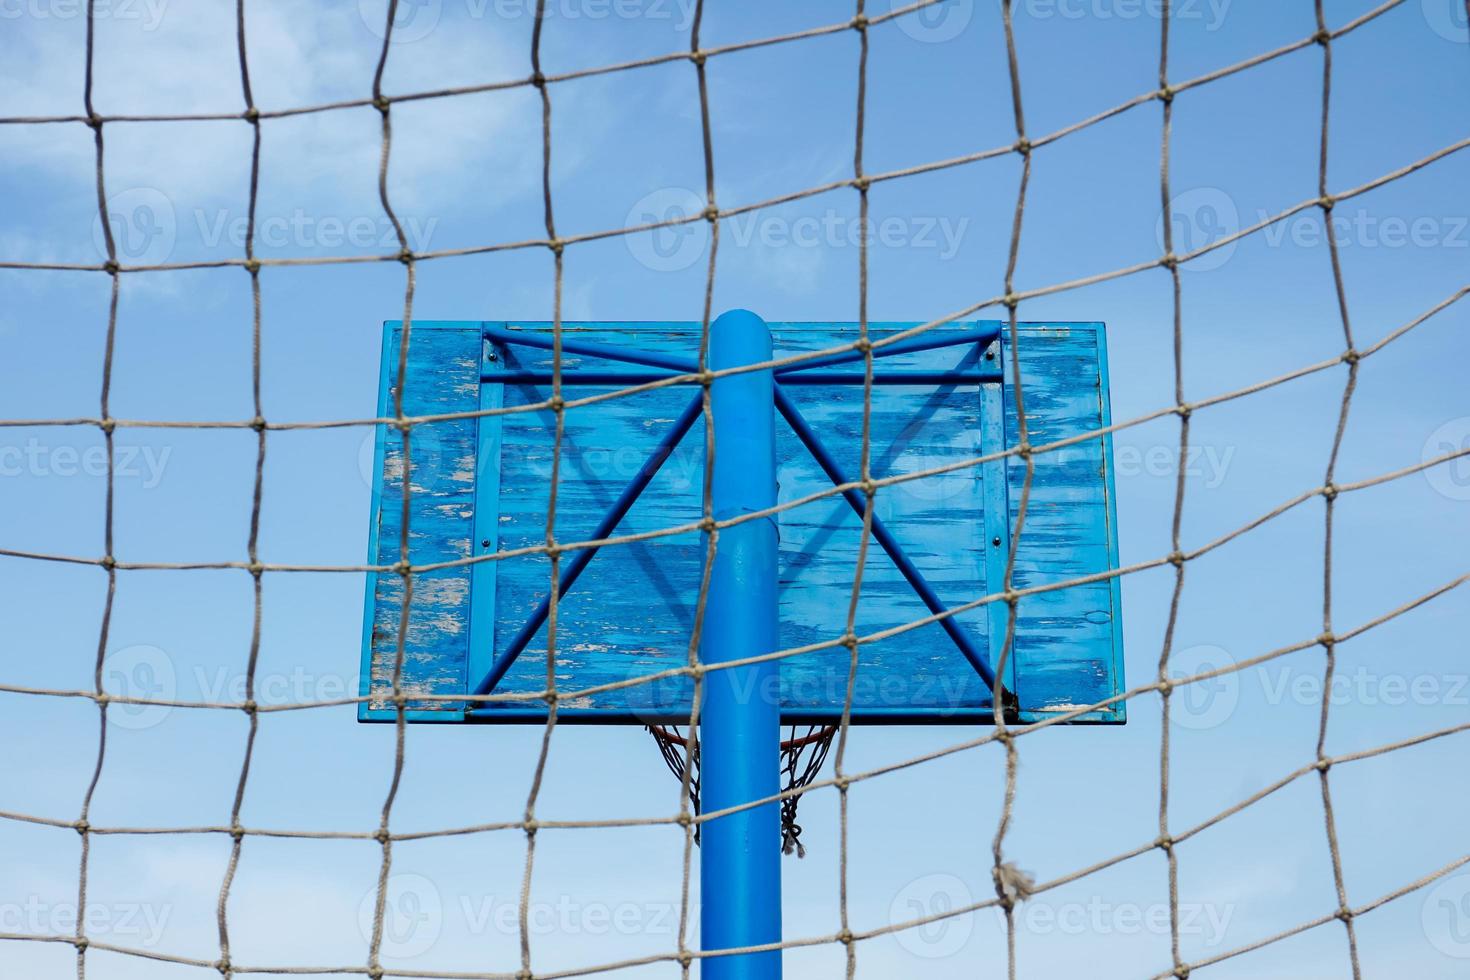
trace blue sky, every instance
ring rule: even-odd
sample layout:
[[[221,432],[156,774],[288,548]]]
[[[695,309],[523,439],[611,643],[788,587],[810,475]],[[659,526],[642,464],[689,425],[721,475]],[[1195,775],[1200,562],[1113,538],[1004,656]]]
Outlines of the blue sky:
[[[1193,249],[1316,195],[1322,54],[1314,45],[1176,97],[1172,161],[1176,242]],[[1183,273],[1185,391],[1191,400],[1224,393],[1343,353],[1321,213],[1311,209],[1193,262]],[[562,234],[614,229],[677,206],[704,186],[695,71],[677,62],[553,85],[553,197]],[[446,249],[541,236],[540,105],[531,88],[397,105],[389,191],[417,249]],[[988,896],[1002,759],[992,746],[887,776],[852,789],[853,928],[871,928]],[[858,40],[845,33],[711,58],[708,68],[718,201],[727,208],[851,176]],[[1335,44],[1328,186],[1351,189],[1465,139],[1470,128],[1466,18],[1454,0],[1407,0]],[[883,172],[1008,144],[1014,137],[999,4],[981,0],[871,30],[865,167]],[[1016,281],[1030,290],[1150,260],[1160,255],[1159,104],[1150,101],[1036,151]],[[137,420],[250,418],[249,277],[229,268],[127,275],[119,309],[111,412]],[[1159,707],[1151,696],[1133,702],[1126,728],[1054,729],[1024,738],[1010,859],[1047,880],[1157,836]],[[1007,156],[875,185],[871,215],[893,232],[870,251],[870,316],[925,321],[1001,293],[1020,159]],[[1187,960],[1239,947],[1336,908],[1316,777],[1300,780],[1179,848]],[[403,267],[374,263],[263,272],[263,407],[273,422],[371,416],[382,322],[402,313]],[[126,262],[184,262],[239,257],[248,186],[250,128],[228,121],[108,124],[106,183]],[[673,948],[681,846],[668,828],[544,833],[538,849],[532,965],[547,971]],[[1470,154],[1462,152],[1338,206],[1343,274],[1359,347],[1366,347],[1454,294],[1470,275]],[[1195,413],[1183,535],[1195,547],[1321,483],[1346,372],[1337,368]],[[1233,676],[1175,711],[1172,827],[1191,826],[1313,759],[1322,655],[1313,649]],[[119,435],[115,554],[135,562],[244,559],[255,448],[252,432],[122,428]],[[1190,565],[1175,646],[1182,669],[1241,660],[1321,632],[1323,506],[1314,499]],[[376,187],[379,114],[363,107],[264,123],[258,254],[275,257],[385,252]],[[359,910],[378,873],[375,843],[249,838],[229,906],[235,960],[257,965],[365,963]],[[1348,900],[1362,904],[1465,855],[1463,753],[1454,737],[1332,771]],[[1339,498],[1333,625],[1349,629],[1464,573],[1470,470],[1462,460]],[[417,970],[513,970],[523,837],[495,833],[395,848],[397,930],[384,962]],[[1465,593],[1456,591],[1342,646],[1328,752],[1346,753],[1470,721]],[[180,698],[237,698],[251,629],[251,583],[240,571],[122,573],[107,653],[122,683],[171,684]],[[1159,23],[1152,4],[1119,0],[1033,0],[1017,4],[1016,34],[1029,133],[1034,140],[1156,87]],[[1337,479],[1362,480],[1470,445],[1463,365],[1470,314],[1461,301],[1363,362]],[[391,729],[356,725],[350,706],[265,717],[241,819],[251,827],[365,831],[374,827],[391,772]],[[232,4],[112,3],[97,20],[96,109],[103,114],[240,111]],[[184,826],[226,822],[247,730],[234,712],[115,711],[93,824]],[[0,270],[0,419],[52,419],[96,415],[109,282],[101,273]],[[714,300],[781,320],[856,318],[858,251],[846,236],[857,195],[843,189],[726,222]],[[1040,897],[1023,910],[1018,949],[1022,976],[1143,977],[1170,968],[1165,861],[1153,852]],[[121,945],[210,960],[219,954],[213,916],[229,840],[194,835],[94,839],[89,933]],[[369,499],[361,428],[270,434],[259,547],[269,563],[357,564],[364,557]],[[69,124],[0,126],[0,261],[95,264],[98,256],[91,131]],[[101,434],[90,426],[0,429],[0,548],[92,556],[102,554]],[[375,0],[315,6],[249,0],[246,20],[256,103],[267,109],[367,96],[380,44]],[[539,731],[413,728],[393,828],[405,831],[517,818],[523,806]],[[266,698],[313,701],[356,690],[362,589],[358,574],[266,575],[260,674]],[[88,688],[105,582],[97,568],[0,558],[6,640],[0,683]],[[565,317],[592,319],[698,319],[707,255],[699,228],[574,245],[566,257]],[[519,77],[529,71],[530,3],[435,0],[405,14],[383,83],[394,94]],[[1115,420],[1127,420],[1172,402],[1172,310],[1168,274],[1156,270],[1024,302],[1021,317],[1108,323]],[[1,811],[74,820],[96,751],[96,708],[85,701],[0,693]],[[669,814],[678,793],[640,730],[559,730],[538,812],[549,819]],[[64,0],[0,2],[0,117],[82,113],[83,21]],[[1357,923],[1365,973],[1434,978],[1462,975],[1470,950],[1470,872],[1371,912]],[[685,2],[551,0],[541,58],[551,73],[687,49]],[[544,248],[421,263],[414,316],[439,319],[550,318],[552,261]],[[0,818],[0,932],[70,933],[79,849],[75,832]],[[1170,79],[1189,79],[1313,34],[1311,3],[1176,2]],[[1168,552],[1178,421],[1163,418],[1116,435],[1121,549],[1125,565]],[[867,976],[969,976],[1004,963],[1003,930],[988,912],[857,947]],[[784,865],[788,938],[836,930],[836,807],[830,790],[803,801],[810,856]],[[1332,924],[1201,972],[1212,977],[1347,977],[1344,930]],[[1128,679],[1137,685],[1154,674],[1173,575],[1165,568],[1123,581]],[[721,45],[845,20],[847,5],[709,5],[704,43]],[[967,738],[954,728],[857,730],[849,764],[859,770]],[[7,942],[0,949],[7,976],[71,976],[75,955],[67,945]],[[93,951],[89,977],[186,977],[201,971]],[[791,951],[788,976],[841,970],[840,948]],[[1372,3],[1329,3],[1328,25],[1345,24]],[[676,977],[667,964],[629,974]]]

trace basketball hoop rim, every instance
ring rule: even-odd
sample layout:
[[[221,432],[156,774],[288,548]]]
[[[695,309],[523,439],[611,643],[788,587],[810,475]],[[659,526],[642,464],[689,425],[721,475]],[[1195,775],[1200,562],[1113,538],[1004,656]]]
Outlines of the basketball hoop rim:
[[[838,725],[815,726],[812,731],[801,737],[784,740],[780,743],[780,751],[785,752],[796,750],[828,739],[839,729]],[[684,748],[688,748],[688,739],[671,731],[670,726],[656,725],[647,725],[649,731],[659,740]]]

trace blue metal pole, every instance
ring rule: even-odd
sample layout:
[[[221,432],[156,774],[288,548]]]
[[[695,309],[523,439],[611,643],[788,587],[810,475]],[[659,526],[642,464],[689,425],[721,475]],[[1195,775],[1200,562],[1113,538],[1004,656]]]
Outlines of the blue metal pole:
[[[779,804],[774,802],[713,819],[701,828],[702,949],[708,951],[779,942],[781,936]],[[713,812],[779,792],[779,675],[776,661],[711,672],[705,675],[700,731],[701,806],[704,812]],[[778,650],[778,535],[774,518],[742,522],[719,532],[703,627],[700,656],[706,665],[746,658]],[[722,519],[771,507],[776,503],[775,432],[772,373],[770,369],[721,377],[712,383],[714,458],[711,488],[714,517]],[[765,323],[749,311],[735,310],[720,316],[711,327],[709,365],[715,370],[771,360],[773,340]],[[781,951],[770,951],[705,958],[700,974],[706,980],[780,980]]]

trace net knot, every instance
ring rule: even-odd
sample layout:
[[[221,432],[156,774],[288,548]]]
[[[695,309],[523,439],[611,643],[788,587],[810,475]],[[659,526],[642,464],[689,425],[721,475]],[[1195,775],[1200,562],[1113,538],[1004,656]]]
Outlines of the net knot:
[[[234,824],[230,830],[230,835],[233,840],[237,842],[241,841],[245,835],[245,830],[240,824]]]
[[[700,530],[706,533],[714,533],[718,527],[717,521],[711,516],[703,518],[699,523]]]
[[[391,570],[401,576],[406,577],[410,574],[412,566],[410,562],[405,559],[398,562],[391,566]]]
[[[561,395],[557,394],[547,400],[547,407],[554,412],[562,412],[565,408],[565,400]]]
[[[1318,760],[1314,763],[1313,768],[1322,773],[1327,773],[1331,768],[1333,764],[1333,759],[1324,757]]]
[[[1166,678],[1159,681],[1156,688],[1163,698],[1168,698],[1175,686],[1174,682],[1170,678]]]
[[[1362,354],[1354,348],[1350,348],[1341,355],[1341,360],[1348,365],[1355,365],[1362,360]]]
[[[412,429],[413,422],[405,418],[396,419],[389,423],[391,427],[402,433],[407,434]]]
[[[257,275],[262,267],[261,263],[258,259],[250,258],[243,263],[243,268],[252,276]]]
[[[688,828],[693,822],[693,816],[686,810],[680,812],[675,819],[675,823],[684,828]]]
[[[1329,631],[1324,631],[1317,639],[1317,643],[1330,650],[1336,644],[1337,638]]]
[[[995,880],[997,895],[1003,905],[1009,908],[1030,898],[1035,890],[1035,881],[1032,875],[1020,869],[1013,863],[1007,862],[997,865],[993,870],[993,876]]]
[[[406,708],[409,700],[407,694],[401,691],[397,691],[390,699],[397,709],[402,709]]]
[[[100,707],[105,707],[112,699],[111,695],[104,691],[102,691],[95,694],[93,697],[94,702]]]
[[[840,776],[834,777],[833,784],[840,793],[846,793],[850,787],[851,783],[850,777],[845,776]]]
[[[381,966],[373,965],[368,968],[367,975],[371,980],[382,980],[385,974],[384,970]]]
[[[1325,498],[1329,501],[1334,501],[1340,493],[1340,488],[1334,483],[1328,483],[1323,488],[1322,492]]]
[[[530,78],[530,83],[534,88],[543,89],[547,83],[545,75],[538,70],[534,72]]]
[[[839,645],[843,646],[851,651],[855,651],[859,645],[858,636],[853,632],[847,632],[839,639]]]
[[[1167,853],[1172,851],[1176,841],[1170,836],[1166,835],[1162,835],[1153,842],[1155,847]]]
[[[1017,454],[1024,459],[1030,457],[1034,452],[1032,445],[1029,441],[1023,441],[1017,445]]]
[[[79,834],[84,835],[90,831],[91,825],[87,819],[83,818],[74,822],[72,826]]]
[[[246,567],[253,577],[259,578],[263,573],[266,566],[257,559],[253,561]]]
[[[1035,146],[1028,138],[1022,136],[1017,140],[1013,146],[1015,152],[1025,155],[1029,154]]]
[[[86,119],[86,125],[95,130],[100,130],[103,125],[104,121],[103,117],[92,111]]]
[[[90,940],[84,936],[78,936],[72,940],[72,943],[78,951],[84,951],[90,946]]]
[[[1182,419],[1188,420],[1192,415],[1193,411],[1192,404],[1182,403],[1175,407],[1175,413]]]
[[[1168,104],[1172,103],[1178,91],[1172,86],[1166,84],[1159,89],[1158,93],[1158,97],[1163,103]]]
[[[1008,588],[1002,594],[1003,601],[1008,605],[1013,606],[1018,603],[1020,596],[1019,592],[1012,588]]]
[[[1319,30],[1313,35],[1312,39],[1317,45],[1325,46],[1329,44],[1332,38],[1331,32],[1324,28]]]
[[[683,968],[687,969],[693,961],[693,956],[688,950],[681,950],[676,957],[676,960]]]
[[[867,15],[860,13],[853,17],[850,23],[851,28],[858,31],[866,31],[870,25],[871,22]]]
[[[534,818],[528,817],[522,824],[524,830],[528,837],[534,837],[538,830],[540,825]]]
[[[549,689],[543,693],[543,699],[549,706],[554,705],[559,701],[559,695],[557,691],[553,689]]]
[[[120,270],[119,264],[114,259],[109,259],[104,262],[102,267],[104,271],[111,275],[117,275]]]
[[[1335,206],[1336,200],[1331,194],[1323,194],[1318,201],[1318,205],[1325,211],[1330,212]]]
[[[253,699],[247,699],[240,704],[241,710],[248,715],[254,715],[258,710],[258,703]]]
[[[399,262],[405,265],[411,265],[415,258],[414,254],[411,249],[403,248],[397,253],[396,257]]]
[[[563,255],[565,248],[565,242],[558,238],[548,239],[547,246],[554,256],[559,257]]]
[[[382,95],[376,95],[372,101],[372,105],[383,115],[387,115],[389,111],[391,103],[387,97]]]
[[[1171,252],[1161,257],[1160,262],[1161,266],[1172,271],[1177,269],[1182,264],[1179,258],[1175,253]]]
[[[109,554],[100,559],[100,565],[106,570],[111,571],[115,569],[117,565],[117,561],[113,556]]]
[[[1350,923],[1355,916],[1353,910],[1343,905],[1335,912],[1334,917],[1345,924]]]
[[[715,205],[711,203],[703,210],[702,215],[708,222],[715,223],[719,218],[719,210]]]
[[[872,350],[874,345],[870,339],[866,337],[862,337],[853,343],[854,350],[865,354]]]
[[[872,184],[871,178],[864,176],[854,178],[851,182],[851,186],[863,193],[866,193]]]
[[[228,958],[222,958],[213,964],[215,970],[223,976],[229,976],[232,968]]]
[[[703,67],[707,61],[708,56],[703,50],[689,52],[689,60],[697,67]]]
[[[1186,560],[1185,555],[1179,551],[1175,551],[1170,554],[1167,559],[1169,563],[1177,568],[1182,568]]]
[[[259,433],[266,429],[267,424],[266,420],[261,416],[258,415],[253,418],[249,424],[249,427]]]
[[[374,833],[373,838],[381,845],[386,846],[390,841],[390,834],[386,828],[381,827]]]
[[[854,936],[850,929],[843,928],[836,936],[838,942],[848,945],[854,942]]]
[[[1186,980],[1191,974],[1191,967],[1181,964],[1175,968],[1172,974],[1177,980]]]
[[[104,433],[110,434],[116,429],[116,421],[111,418],[104,418],[97,423]]]
[[[249,106],[242,114],[243,119],[254,124],[260,119],[261,114],[258,108],[254,106]]]

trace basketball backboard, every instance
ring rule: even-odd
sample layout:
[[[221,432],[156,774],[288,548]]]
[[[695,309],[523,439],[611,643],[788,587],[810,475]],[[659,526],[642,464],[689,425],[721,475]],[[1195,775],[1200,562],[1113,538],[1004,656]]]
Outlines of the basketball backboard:
[[[407,416],[451,416],[412,427],[409,558],[414,566],[456,563],[415,574],[401,677],[410,721],[533,722],[546,718],[541,700],[466,703],[453,696],[527,694],[545,688],[550,561],[543,552],[466,563],[469,559],[544,545],[556,426],[550,409],[479,414],[540,403],[551,397],[551,324],[527,321],[414,321],[402,405]],[[699,530],[561,554],[560,571],[576,578],[559,603],[556,671],[560,722],[643,724],[688,721],[693,682],[682,676],[582,695],[578,691],[685,666],[705,552]],[[1014,455],[880,488],[855,627],[859,637],[897,628],[1000,590],[1026,466]],[[688,525],[701,519],[705,452],[699,385],[671,385],[566,410],[554,536],[567,543]],[[871,471],[875,479],[930,470],[1018,444],[1008,336],[999,321],[949,324],[877,351],[872,397]],[[860,646],[852,716],[854,723],[972,723],[993,718],[988,672],[1005,640],[1007,606],[993,601]],[[1116,577],[1022,597],[1014,646],[1003,680],[1027,721],[1108,699],[1123,689],[1118,581]],[[1013,577],[1017,588],[1067,581],[1118,567],[1111,439],[1102,435],[1039,456]],[[860,475],[863,392],[861,355],[849,352],[776,370],[778,502],[807,497]],[[778,513],[780,645],[788,650],[843,634],[861,533],[861,493],[827,496]],[[1100,323],[1026,323],[1019,326],[1020,363],[1030,441],[1038,446],[1110,424],[1104,328]],[[568,401],[692,369],[698,358],[700,323],[563,323],[562,394]],[[403,599],[402,576],[386,571],[367,577],[360,719],[388,721]],[[781,660],[781,716],[786,723],[825,723],[840,718],[848,680],[849,650],[830,646]],[[385,424],[376,434],[370,564],[391,565],[400,561],[403,445],[399,431]],[[853,342],[860,334],[853,323],[771,323],[777,358]],[[378,415],[392,417],[402,324],[389,321],[384,330]],[[1123,722],[1122,701],[1078,720]],[[915,325],[874,322],[868,335],[876,341]]]

